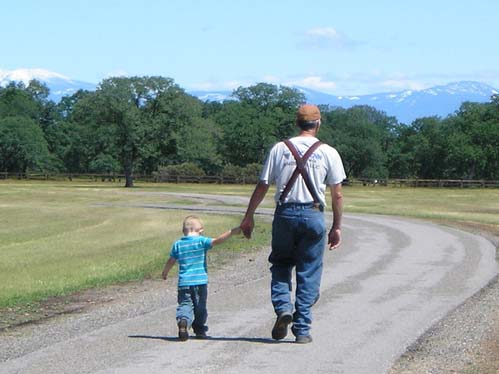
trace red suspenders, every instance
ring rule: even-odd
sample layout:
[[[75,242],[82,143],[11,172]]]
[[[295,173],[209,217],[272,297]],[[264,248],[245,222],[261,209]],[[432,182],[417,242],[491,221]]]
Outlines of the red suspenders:
[[[314,201],[314,205],[321,206],[320,200],[308,173],[306,166],[306,164],[309,158],[314,152],[322,143],[318,141],[311,146],[309,148],[302,158],[300,157],[295,147],[287,138],[284,142],[289,149],[293,155],[296,161],[296,167],[291,177],[280,196],[279,203],[283,204],[285,200],[291,189],[295,183],[299,175],[301,174],[307,188],[313,197]]]

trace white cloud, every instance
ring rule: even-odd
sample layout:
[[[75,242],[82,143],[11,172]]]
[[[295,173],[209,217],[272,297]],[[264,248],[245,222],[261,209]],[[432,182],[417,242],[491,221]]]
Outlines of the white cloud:
[[[374,69],[369,71],[365,71],[344,73],[319,73],[307,75],[283,76],[272,74],[266,74],[258,77],[254,76],[245,77],[238,80],[220,81],[213,79],[187,87],[192,90],[215,91],[231,91],[241,86],[246,87],[262,82],[278,85],[282,85],[290,87],[294,86],[298,86],[330,94],[346,96],[354,96],[370,94],[405,91],[416,91],[426,89],[435,85],[444,84],[457,80],[456,77],[442,77],[431,75],[422,75],[400,72],[388,72]]]
[[[306,34],[307,36],[314,37],[329,39],[336,40],[341,38],[340,34],[332,27],[325,27],[323,28],[314,28],[307,31]]]
[[[248,87],[263,82],[276,85],[293,86],[299,86],[323,92],[332,93],[337,89],[337,84],[333,81],[325,79],[318,75],[314,75],[302,77],[282,78],[272,75],[265,75],[260,78],[253,77],[253,79],[241,80],[234,80],[221,82],[213,80],[188,85],[188,90],[213,91],[224,91],[229,90],[231,91],[240,87]]]
[[[309,76],[300,79],[286,82],[285,85],[296,86],[300,86],[308,88],[322,91],[326,92],[330,92],[337,88],[337,83],[333,81],[323,80],[323,78],[319,76]]]
[[[241,86],[249,86],[255,83],[247,82],[242,82],[238,80],[232,80],[228,81],[221,82],[217,81],[207,81],[188,85],[188,90],[212,91],[224,91],[229,90],[231,91]]]
[[[357,41],[350,38],[343,33],[337,30],[333,27],[316,27],[306,31],[303,38],[299,43],[299,46],[307,48],[329,48],[346,49],[355,47],[364,43]]]
[[[246,87],[262,82],[278,85],[282,85],[290,87],[297,86],[335,95],[352,96],[389,92],[393,92],[410,90],[414,91],[428,88],[435,84],[434,80],[423,79],[403,73],[389,73],[377,71],[363,71],[363,72],[344,74],[314,74],[303,76],[281,77],[271,74],[264,75],[260,77],[248,77],[240,80],[218,81],[214,79],[200,83],[188,85],[188,90],[213,91],[231,91],[241,86]]]
[[[26,84],[28,84],[30,80],[35,79],[44,80],[48,80],[54,78],[68,80],[70,79],[61,74],[39,68],[20,68],[22,69],[8,70],[0,70],[0,80],[21,81]]]
[[[413,90],[414,91],[428,88],[438,83],[433,79],[429,79],[409,74],[397,72],[385,72],[376,70],[371,71],[353,72],[345,74],[327,74],[329,80],[334,81],[336,85],[335,93],[343,95],[359,95],[372,94],[397,91]]]

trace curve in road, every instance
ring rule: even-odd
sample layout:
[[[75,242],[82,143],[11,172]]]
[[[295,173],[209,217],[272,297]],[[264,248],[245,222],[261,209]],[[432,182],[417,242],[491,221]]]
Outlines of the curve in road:
[[[281,342],[272,341],[269,334],[275,319],[269,299],[269,276],[265,263],[267,251],[261,251],[253,262],[253,268],[242,261],[228,274],[213,274],[210,284],[209,305],[210,340],[176,341],[175,308],[175,285],[171,284],[156,294],[158,305],[141,310],[140,300],[129,300],[127,313],[119,314],[103,323],[89,323],[98,313],[73,316],[59,336],[45,337],[45,344],[39,343],[40,335],[56,329],[53,321],[39,327],[31,326],[21,331],[4,334],[0,347],[11,353],[1,358],[0,373],[64,373],[68,371],[82,373],[248,373],[275,372],[298,373],[385,373],[407,347],[437,321],[488,283],[498,272],[494,246],[484,238],[460,231],[419,221],[382,216],[346,215],[344,219],[344,241],[341,249],[326,254],[320,302],[314,307],[313,344],[295,345],[291,336]],[[9,344],[25,347],[9,350]],[[158,208],[169,208],[165,206],[146,206]],[[129,312],[135,307],[136,313]]]

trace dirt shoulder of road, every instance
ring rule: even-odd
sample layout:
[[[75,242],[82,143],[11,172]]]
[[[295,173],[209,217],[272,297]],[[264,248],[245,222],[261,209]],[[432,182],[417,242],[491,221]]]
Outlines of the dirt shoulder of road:
[[[499,373],[499,278],[497,277],[487,286],[437,323],[414,343],[409,348],[397,361],[389,372],[390,374],[413,373],[465,373],[495,374]]]
[[[94,307],[127,297],[131,293],[138,293],[146,291],[149,286],[147,282],[140,281],[110,286],[102,288],[94,288],[68,295],[63,296],[51,297],[39,302],[34,302],[27,305],[23,305],[7,308],[0,308],[0,332],[13,329],[30,324],[41,323],[54,317],[74,313],[82,312]]]
[[[489,284],[450,313],[421,336],[395,363],[389,372],[391,374],[428,373],[499,374],[499,276],[496,276]],[[483,236],[492,242],[496,248],[497,259],[499,260],[499,233],[489,227],[466,223],[446,223],[447,225]]]

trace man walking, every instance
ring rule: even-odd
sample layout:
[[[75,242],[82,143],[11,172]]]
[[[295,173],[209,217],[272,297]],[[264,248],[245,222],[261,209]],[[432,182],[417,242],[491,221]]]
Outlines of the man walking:
[[[240,226],[245,236],[250,239],[254,226],[254,212],[267,193],[270,183],[276,182],[276,206],[272,228],[272,249],[269,259],[271,266],[271,298],[277,318],[272,331],[273,339],[280,340],[286,337],[289,324],[293,323],[291,329],[296,338],[296,343],[310,343],[312,339],[310,332],[312,320],[311,308],[319,298],[320,286],[323,264],[323,256],[327,237],[330,250],[339,247],[341,243],[342,196],[341,183],[345,178],[345,174],[341,159],[337,151],[328,145],[321,143],[316,137],[321,125],[321,115],[317,106],[307,104],[299,107],[296,117],[296,123],[299,129],[299,135],[274,145],[266,159],[260,179],[252,195],[244,218]],[[333,225],[327,236],[323,210],[326,206],[325,195],[326,186],[329,186],[332,199]],[[296,272],[296,293],[294,309],[291,300],[291,283],[293,267]]]

